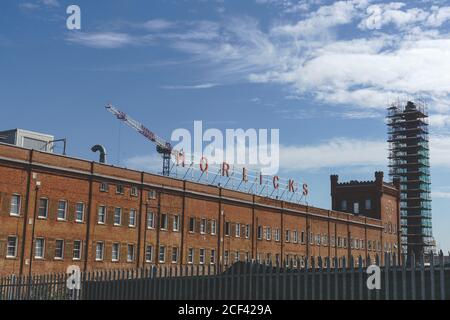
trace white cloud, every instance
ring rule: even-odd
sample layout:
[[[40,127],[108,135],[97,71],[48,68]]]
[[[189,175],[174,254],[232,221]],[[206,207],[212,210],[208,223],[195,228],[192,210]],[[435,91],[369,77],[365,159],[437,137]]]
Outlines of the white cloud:
[[[205,84],[191,85],[174,85],[162,86],[163,89],[172,90],[186,90],[205,89],[212,88],[217,86],[217,84],[213,83],[203,83]]]
[[[59,0],[42,0],[40,1],[43,5],[47,6],[52,7],[59,7],[60,5],[58,1]]]
[[[315,170],[324,168],[345,167],[365,166],[384,167],[387,165],[387,145],[385,141],[351,139],[345,138],[336,138],[317,145],[295,146],[282,146],[280,149],[280,163],[283,170],[288,171],[296,171]]]
[[[81,32],[70,32],[67,37],[67,41],[81,45],[94,48],[102,48],[109,49],[123,47],[129,45],[140,45],[152,42],[152,39],[150,36],[132,36],[128,34],[124,33],[110,32],[89,33]]]
[[[440,191],[432,191],[432,198],[446,199],[450,199],[450,192]]]
[[[164,19],[155,19],[151,20],[148,20],[140,26],[148,30],[155,31],[159,31],[171,28],[175,26],[175,23],[168,21]]]
[[[136,156],[126,159],[124,162],[124,166],[131,169],[138,170],[153,172],[161,172],[162,170],[162,160],[161,156],[156,154],[141,156]]]

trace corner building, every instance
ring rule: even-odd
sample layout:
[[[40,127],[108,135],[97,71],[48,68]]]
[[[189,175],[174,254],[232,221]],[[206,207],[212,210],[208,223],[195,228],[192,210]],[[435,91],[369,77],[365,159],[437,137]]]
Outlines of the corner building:
[[[339,183],[333,197],[333,211],[276,200],[217,187],[126,169],[89,161],[0,144],[0,275],[13,274],[39,274],[65,271],[71,264],[86,270],[145,267],[151,265],[173,265],[200,264],[226,267],[236,261],[255,260],[262,262],[304,264],[305,257],[339,257],[338,264],[342,264],[342,257],[379,255],[398,247],[400,228],[387,229],[385,225],[398,220],[398,188],[379,179],[366,185],[376,185],[371,211],[357,213],[334,207],[344,193],[349,197],[359,195],[365,200],[366,184],[355,184],[348,193]],[[385,198],[397,204],[386,209]]]

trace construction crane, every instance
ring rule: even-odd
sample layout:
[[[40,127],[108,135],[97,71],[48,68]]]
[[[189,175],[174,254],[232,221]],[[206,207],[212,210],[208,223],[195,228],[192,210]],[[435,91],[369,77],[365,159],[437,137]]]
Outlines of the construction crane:
[[[105,108],[115,116],[118,120],[122,121],[130,127],[135,130],[149,140],[153,142],[156,146],[157,152],[161,154],[163,159],[163,170],[162,172],[164,176],[170,176],[170,165],[171,155],[179,156],[180,152],[173,149],[171,143],[166,141],[158,136],[153,132],[137,121],[128,116],[127,114],[119,110],[110,104],[108,104]]]

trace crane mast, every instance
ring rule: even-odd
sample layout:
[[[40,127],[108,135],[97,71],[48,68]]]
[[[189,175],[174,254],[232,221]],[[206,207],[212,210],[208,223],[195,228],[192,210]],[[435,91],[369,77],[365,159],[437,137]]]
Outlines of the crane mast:
[[[125,113],[116,108],[109,103],[105,108],[115,116],[119,120],[123,122],[136,131],[155,144],[157,152],[161,154],[163,158],[163,170],[162,172],[164,176],[170,176],[170,165],[171,155],[178,156],[179,152],[173,149],[171,144],[158,136],[152,131],[145,127],[144,125],[130,117]]]

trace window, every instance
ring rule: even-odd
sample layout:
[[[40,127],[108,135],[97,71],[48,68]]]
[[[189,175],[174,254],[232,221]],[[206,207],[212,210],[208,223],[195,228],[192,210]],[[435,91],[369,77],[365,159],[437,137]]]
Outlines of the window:
[[[229,264],[229,252],[227,249],[224,253],[224,264],[227,265]]]
[[[45,242],[44,238],[36,238],[35,243],[35,258],[38,259],[42,259],[44,258],[45,246]]]
[[[135,259],[135,248],[134,244],[128,244],[127,247],[127,262],[133,262]]]
[[[195,218],[191,217],[189,219],[189,232],[194,233],[195,231]]]
[[[14,216],[18,216],[20,215],[21,203],[21,196],[16,194],[13,194],[11,198],[10,215]]]
[[[124,194],[124,186],[119,184],[119,185],[116,186],[116,194]]]
[[[173,247],[172,250],[172,263],[177,263],[178,261],[178,249],[177,247]]]
[[[8,236],[7,243],[7,250],[6,257],[9,258],[16,258],[17,256],[17,246],[18,240],[17,236]]]
[[[98,223],[101,224],[105,224],[106,220],[106,206],[99,206],[98,213]]]
[[[194,262],[194,250],[193,248],[189,248],[188,251],[188,263],[191,264]]]
[[[44,198],[41,198],[39,201],[38,218],[47,218],[48,214],[48,199]]]
[[[151,245],[147,245],[146,249],[145,258],[147,263],[152,262],[153,260],[153,246]]]
[[[245,234],[245,238],[249,239],[250,237],[250,226],[248,223],[246,226]]]
[[[130,211],[129,218],[129,227],[135,227],[136,225],[136,211],[135,209],[131,209]]]
[[[206,224],[207,220],[204,218],[202,218],[201,221],[200,228],[200,232],[201,234],[205,234],[206,232]]]
[[[239,262],[240,260],[240,252],[238,251],[236,251],[235,258],[235,262]]]
[[[313,232],[310,232],[309,239],[310,245],[314,245],[314,236]]]
[[[305,233],[303,230],[301,233],[301,243],[304,244],[305,242]]]
[[[245,254],[245,261],[248,262],[250,261],[250,253],[247,251]]]
[[[241,235],[241,225],[238,223],[236,223],[235,235],[236,237],[240,237]]]
[[[104,243],[102,242],[97,242],[96,247],[96,261],[102,261],[104,256]]]
[[[64,240],[56,240],[55,245],[55,254],[54,258],[60,260],[64,258]]]
[[[365,202],[365,209],[369,210],[373,208],[372,207],[371,199],[366,199]]]
[[[168,218],[167,214],[161,214],[160,228],[163,230],[167,230],[168,228]]]
[[[164,263],[165,261],[165,256],[166,250],[165,246],[160,246],[159,249],[159,261],[160,263]]]
[[[341,203],[341,210],[346,211],[347,209],[347,202],[346,200],[342,200]]]
[[[80,240],[74,240],[73,247],[73,260],[79,260],[81,259],[82,243]]]
[[[201,248],[199,251],[199,262],[200,264],[204,264],[205,262],[205,249]]]
[[[114,224],[115,226],[119,226],[121,225],[122,209],[120,208],[115,208],[114,213]]]
[[[156,199],[156,191],[154,190],[150,190],[148,193],[148,199]]]
[[[257,231],[257,237],[260,241],[261,240],[263,235],[262,236],[263,232],[263,228],[262,226],[258,226]]]
[[[147,215],[147,228],[150,229],[154,229],[155,225],[154,214],[153,212],[148,212]]]
[[[275,229],[275,241],[278,241],[276,242],[280,241],[280,229],[276,228],[278,229]]]
[[[78,222],[83,222],[84,220],[84,212],[85,208],[84,203],[78,203],[76,204],[75,213],[75,221]]]
[[[120,244],[118,243],[113,243],[112,246],[112,261],[115,262],[119,261],[120,257]]]
[[[211,220],[211,235],[216,235],[216,220]]]
[[[230,222],[225,222],[225,236],[230,236],[231,230],[231,226]]]
[[[216,253],[215,249],[212,249],[211,251],[210,260],[210,264],[215,264],[216,259],[215,256],[216,258]]]
[[[174,215],[173,218],[173,231],[179,231],[179,225],[180,217],[178,215]]]
[[[66,216],[67,202],[63,200],[60,200],[58,203],[57,220],[66,220]]]
[[[106,182],[102,182],[100,185],[100,191],[103,192],[108,192],[109,190],[109,184]]]
[[[270,227],[266,227],[266,240],[270,241],[271,239],[271,229]]]
[[[290,232],[289,230],[285,230],[285,242],[290,242]]]
[[[138,195],[138,188],[134,186],[132,186],[130,190],[130,195],[133,197],[137,197]]]
[[[353,211],[355,214],[359,214],[359,203],[357,202],[356,201],[353,205]]]
[[[295,230],[293,232],[293,241],[294,243],[298,243],[298,232],[299,231]]]

